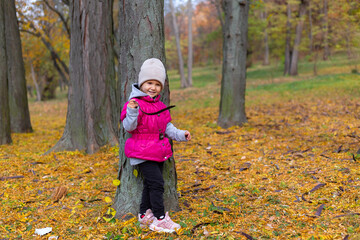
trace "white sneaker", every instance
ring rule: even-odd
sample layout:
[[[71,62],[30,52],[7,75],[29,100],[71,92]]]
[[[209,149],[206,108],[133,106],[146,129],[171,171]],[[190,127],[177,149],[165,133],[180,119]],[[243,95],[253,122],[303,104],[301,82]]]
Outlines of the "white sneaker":
[[[142,218],[141,219],[141,214],[138,214],[138,220],[140,223],[140,227],[143,228],[148,226],[152,223],[154,219],[156,219],[153,214],[151,210],[152,209],[148,209],[146,212],[144,217]]]
[[[168,214],[168,212],[166,212],[166,214],[164,218],[159,220],[155,217],[153,221],[150,225],[149,227],[152,231],[161,232],[166,232],[171,233],[175,231],[180,229],[182,227],[178,224],[173,222],[170,218]]]

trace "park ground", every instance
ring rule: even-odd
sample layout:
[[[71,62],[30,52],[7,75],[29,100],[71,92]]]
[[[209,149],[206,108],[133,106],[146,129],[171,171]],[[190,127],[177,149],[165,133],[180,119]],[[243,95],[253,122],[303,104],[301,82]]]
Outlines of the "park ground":
[[[94,155],[87,155],[80,151],[43,154],[61,138],[65,124],[67,101],[64,93],[60,93],[58,99],[45,102],[30,101],[31,118],[34,132],[26,134],[12,134],[13,144],[0,147],[0,239],[75,239],[360,239],[360,87],[360,78],[354,60],[350,61],[342,56],[333,56],[331,60],[318,63],[318,75],[314,76],[311,62],[301,62],[298,77],[283,77],[280,64],[275,66],[265,66],[256,65],[248,69],[246,104],[247,123],[242,126],[223,129],[216,125],[220,95],[220,66],[210,66],[194,69],[194,87],[181,90],[177,74],[173,71],[169,72],[172,104],[178,106],[172,111],[173,123],[179,128],[191,131],[193,138],[191,142],[174,144],[174,148],[178,178],[178,187],[180,211],[171,214],[173,220],[182,224],[182,229],[176,233],[170,234],[156,233],[140,228],[135,218],[127,220],[113,218],[111,206],[116,192],[118,164],[118,146],[106,146]],[[54,190],[61,186],[68,188],[67,195],[54,203],[52,196]],[[52,231],[42,237],[35,235],[35,229],[51,227]]]

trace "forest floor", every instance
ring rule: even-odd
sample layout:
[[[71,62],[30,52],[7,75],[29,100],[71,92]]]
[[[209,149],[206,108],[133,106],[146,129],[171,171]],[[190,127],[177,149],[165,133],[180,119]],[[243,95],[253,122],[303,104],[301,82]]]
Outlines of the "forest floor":
[[[0,147],[0,239],[360,239],[360,74],[338,73],[313,77],[306,76],[265,84],[250,84],[246,98],[248,123],[241,127],[222,129],[217,126],[220,81],[214,81],[204,86],[184,90],[176,89],[171,91],[172,102],[178,106],[172,111],[173,123],[179,128],[191,131],[193,140],[185,143],[174,143],[174,154],[177,166],[180,212],[171,213],[173,220],[180,223],[182,227],[177,233],[167,234],[156,233],[140,228],[135,218],[126,221],[112,218],[111,207],[116,190],[118,165],[118,147],[104,147],[97,154],[87,155],[82,152],[62,152],[42,155],[60,139],[65,125],[67,100],[63,99],[44,102],[31,102],[30,109],[34,132],[26,134],[12,134],[13,144]],[[53,192],[60,186],[67,187],[67,195],[54,203],[52,198]],[[40,229],[50,227],[53,231],[41,237],[35,234],[36,229]]]

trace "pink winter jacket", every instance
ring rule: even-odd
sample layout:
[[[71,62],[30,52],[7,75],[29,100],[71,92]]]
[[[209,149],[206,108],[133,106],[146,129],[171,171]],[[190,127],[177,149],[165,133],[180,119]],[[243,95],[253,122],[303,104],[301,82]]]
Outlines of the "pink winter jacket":
[[[125,142],[125,154],[128,158],[132,158],[155,161],[160,162],[165,161],[173,155],[169,139],[165,136],[165,132],[167,125],[171,120],[170,112],[168,110],[155,115],[148,115],[143,112],[152,113],[165,109],[166,105],[159,100],[160,96],[154,99],[149,96],[144,96],[136,98],[136,100],[140,106],[139,115],[137,121],[137,125],[136,129],[130,132],[133,135]],[[127,101],[121,113],[121,121],[123,121],[126,116],[126,111],[128,103]]]

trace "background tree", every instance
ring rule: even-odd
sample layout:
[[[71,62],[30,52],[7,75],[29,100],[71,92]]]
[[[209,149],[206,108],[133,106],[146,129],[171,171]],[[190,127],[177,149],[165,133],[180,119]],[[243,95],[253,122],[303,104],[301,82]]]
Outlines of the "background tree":
[[[323,59],[326,60],[328,59],[330,55],[329,41],[328,37],[329,38],[328,34],[329,30],[328,23],[328,2],[327,0],[323,0],[323,15],[322,13],[323,19],[323,30],[324,48]],[[308,0],[310,1],[312,0]]]
[[[214,4],[215,8],[216,8],[216,12],[221,25],[221,28],[224,29],[224,19],[223,12],[221,8],[221,0],[210,0],[211,3]]]
[[[264,54],[263,65],[268,65],[270,64],[269,59],[269,48],[268,33],[267,26],[268,28],[267,17],[267,8],[266,10],[267,5],[265,4],[264,3],[263,9],[260,14],[260,17],[263,22],[264,22],[264,26],[263,31],[264,35],[263,40],[264,38]]]
[[[4,1],[5,17],[6,52],[7,57],[8,77],[8,85],[9,91],[8,91],[11,125],[11,130],[14,132],[31,132],[32,128],[30,120],[30,115],[28,105],[26,82],[24,64],[22,54],[22,49],[19,28],[16,15],[15,0]]]
[[[188,53],[187,70],[188,68],[187,77],[187,87],[191,87],[192,85],[192,76],[193,58],[193,47],[192,28],[192,18],[193,12],[192,1],[190,0],[188,0],[187,8],[188,8],[188,49]]]
[[[152,0],[135,0],[131,1],[125,1],[124,4],[119,4],[119,25],[118,34],[120,41],[119,79],[121,95],[120,98],[120,106],[123,106],[128,99],[131,91],[131,84],[137,82],[140,68],[144,60],[154,57],[159,59],[165,63],[164,15],[164,1]],[[117,190],[114,202],[114,207],[116,211],[116,216],[120,217],[129,213],[138,214],[142,188],[142,176],[133,173],[138,171],[138,167],[131,166],[124,153],[124,148],[125,142],[129,135],[121,125],[120,130],[119,159],[119,179],[121,183]],[[173,210],[178,210],[177,179],[174,159],[171,158],[165,162],[163,174],[165,183],[164,202],[166,211]],[[161,100],[168,105],[169,103],[169,82],[166,80]],[[126,12],[126,16],[122,14]]]
[[[332,1],[328,2],[329,7],[328,14],[328,25],[331,30],[329,34],[329,42],[330,46],[335,46],[335,50],[338,51],[344,49],[347,54],[349,59],[354,59],[358,55],[358,51],[360,44],[360,38],[356,36],[359,34],[360,18],[360,2],[356,1],[347,1]]]
[[[309,1],[308,12],[308,19],[309,25],[308,23],[309,27],[308,25],[309,31],[308,35],[309,37],[309,52],[311,55],[313,48],[313,21],[312,17],[313,19],[312,12],[313,14],[312,7],[313,9],[312,5],[311,1],[312,2],[311,0]]]
[[[4,6],[5,0],[1,0],[0,3],[0,145],[12,143],[11,137],[10,118],[10,114],[8,100],[8,90],[7,67],[6,50],[5,27],[5,17]]]
[[[97,151],[99,147],[109,143],[112,144],[117,144],[117,121],[114,121],[113,111],[113,105],[116,105],[116,96],[112,93],[116,86],[115,79],[112,34],[112,1],[97,1],[87,0],[82,2],[76,1],[70,1],[71,23],[70,70],[70,83],[68,97],[68,107],[65,130],[62,137],[59,141],[50,151],[75,150],[81,150],[85,149],[87,153],[93,153]]]
[[[171,13],[172,19],[173,31],[176,42],[176,46],[178,58],[178,62],[180,77],[181,87],[184,88],[188,87],[187,81],[186,81],[184,73],[184,65],[183,60],[180,43],[180,39],[179,32],[177,24],[174,6],[172,0],[169,0],[170,11]]]
[[[219,126],[226,128],[235,125],[241,125],[247,121],[245,111],[245,99],[246,77],[246,67],[247,45],[248,21],[249,1],[241,0],[235,1],[229,0],[225,0],[223,4],[225,15],[225,23],[223,51],[223,64],[221,88],[220,108],[218,122]]]
[[[19,0],[17,1],[21,26],[21,30],[24,34],[22,36],[24,48],[24,58],[27,64],[27,71],[32,73],[31,66],[38,77],[37,80],[38,89],[44,97],[44,100],[55,98],[55,88],[59,85],[61,90],[65,89],[68,84],[69,72],[69,45],[70,37],[68,24],[69,20],[68,7],[59,1],[51,1],[52,3],[46,0],[37,0],[31,4],[25,0]],[[33,78],[30,74],[26,77]],[[30,81],[29,84],[33,85]]]
[[[298,65],[299,57],[300,45],[302,36],[302,32],[307,10],[309,0],[301,0],[299,4],[299,13],[298,22],[296,28],[295,37],[292,54],[291,56],[290,73],[293,76],[298,74]]]
[[[289,0],[287,1],[286,10],[286,24],[285,43],[285,52],[284,71],[284,75],[286,75],[290,73],[291,63],[292,56],[291,39],[291,5]]]

